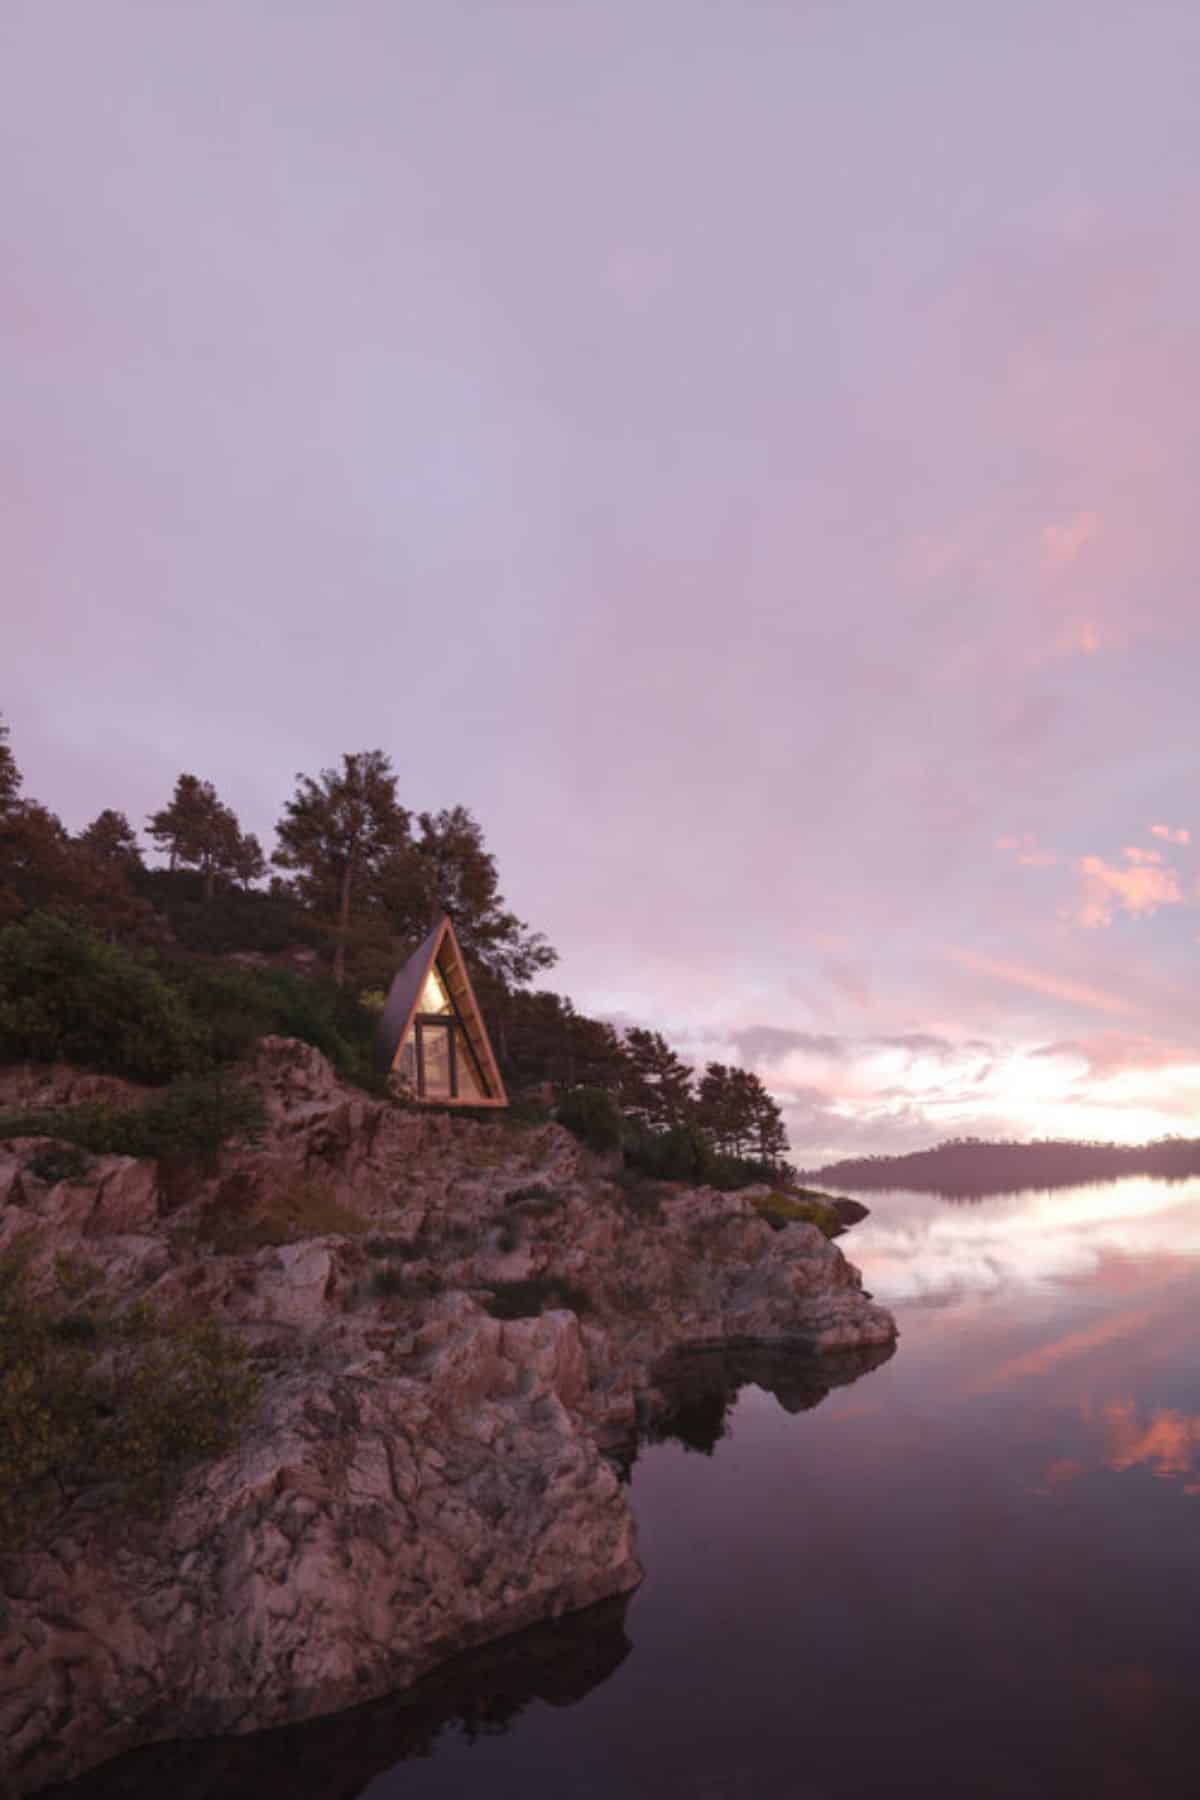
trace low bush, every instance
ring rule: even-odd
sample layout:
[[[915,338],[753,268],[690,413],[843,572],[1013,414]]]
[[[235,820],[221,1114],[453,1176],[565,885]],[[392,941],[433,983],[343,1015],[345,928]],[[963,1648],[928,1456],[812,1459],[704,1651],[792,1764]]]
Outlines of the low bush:
[[[76,924],[48,914],[35,913],[0,930],[0,1061],[59,1061],[156,1085],[202,1065],[207,1054],[204,1041],[181,998],[147,961]]]
[[[257,1384],[240,1347],[214,1321],[182,1322],[141,1307],[123,1318],[76,1312],[61,1313],[30,1298],[20,1260],[10,1256],[0,1267],[0,1540],[17,1545],[65,1504],[89,1489],[110,1485],[113,1502],[144,1512],[161,1507],[181,1473],[195,1461],[220,1454],[233,1443],[254,1402]]]
[[[61,1140],[64,1146],[74,1146],[78,1152],[160,1158],[181,1157],[211,1161],[229,1141],[253,1141],[263,1126],[263,1112],[258,1096],[226,1074],[181,1078],[142,1107],[118,1107],[102,1102],[90,1102],[68,1107],[18,1109],[0,1113],[0,1137],[43,1136]]]
[[[564,1308],[583,1316],[592,1310],[592,1300],[587,1290],[567,1278],[555,1276],[541,1276],[511,1281],[496,1280],[490,1283],[490,1291],[483,1304],[494,1317],[508,1320],[536,1316],[549,1309]]]
[[[109,942],[80,925],[47,913],[35,913],[0,930],[0,1061],[65,1062],[157,1086],[186,1074],[199,1075],[243,1057],[263,1034],[292,1036],[319,1048],[342,1077],[377,1094],[386,1092],[386,1080],[374,1066],[377,1019],[371,1010],[320,973],[308,976],[277,968],[244,968],[181,952],[151,959]],[[224,896],[218,903],[245,914],[281,919],[268,896]],[[199,910],[211,922],[207,906]]]
[[[599,1151],[619,1149],[622,1143],[623,1119],[613,1095],[600,1088],[576,1087],[567,1091],[559,1102],[556,1111],[557,1121],[590,1148]]]
[[[244,1055],[258,1038],[270,1034],[300,1039],[321,1051],[344,1079],[382,1093],[385,1079],[373,1067],[377,1018],[353,996],[337,988],[328,978],[301,975],[284,969],[249,969],[194,960],[177,962],[169,972],[215,1062],[226,1062]]]
[[[25,1160],[23,1168],[38,1180],[50,1185],[63,1181],[79,1181],[85,1179],[92,1166],[92,1159],[76,1144],[56,1142],[42,1146]]]
[[[695,1127],[681,1125],[662,1132],[655,1132],[640,1128],[627,1129],[624,1151],[626,1165],[654,1179],[686,1182],[696,1185],[708,1184],[718,1161],[704,1135]]]
[[[385,1267],[375,1271],[372,1280],[372,1289],[376,1296],[382,1298],[395,1298],[416,1301],[434,1298],[444,1291],[444,1283],[441,1277],[432,1271],[410,1272],[393,1267]]]

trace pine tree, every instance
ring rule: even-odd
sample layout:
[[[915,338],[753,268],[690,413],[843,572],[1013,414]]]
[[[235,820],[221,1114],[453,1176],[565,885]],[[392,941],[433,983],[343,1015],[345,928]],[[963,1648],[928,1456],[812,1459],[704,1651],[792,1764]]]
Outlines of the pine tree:
[[[107,807],[80,833],[77,842],[93,854],[105,860],[119,863],[123,866],[141,865],[141,854],[136,834],[125,814]]]
[[[714,1061],[708,1063],[698,1086],[696,1104],[696,1122],[721,1153],[732,1154],[734,1135],[733,1102],[731,1092],[731,1071],[727,1065]]]
[[[244,890],[248,890],[252,884],[262,879],[267,871],[267,863],[259,840],[254,833],[240,834],[230,865],[230,872],[239,882]]]
[[[19,795],[22,782],[22,777],[7,741],[10,735],[9,729],[0,716],[0,815],[6,813],[19,803]]]
[[[651,1130],[665,1130],[684,1123],[690,1117],[692,1071],[674,1052],[660,1033],[631,1026],[624,1035],[625,1065],[622,1072],[621,1091],[622,1111]]]
[[[198,868],[203,878],[205,900],[211,900],[217,875],[228,875],[233,871],[241,838],[240,828],[235,814],[219,798],[213,785],[187,773],[178,776],[171,804],[148,818],[148,828],[159,849],[169,856],[169,869],[174,872],[177,863]]]
[[[194,853],[203,834],[205,813],[205,806],[200,778],[188,773],[181,773],[177,779],[170,804],[147,818],[148,831],[160,853],[167,855],[169,871],[174,872],[178,862],[188,863],[194,859]]]
[[[433,813],[420,813],[418,836],[392,857],[380,876],[380,897],[398,937],[413,940],[424,934],[442,910],[451,916],[461,948],[473,971],[486,971],[511,988],[522,988],[539,972],[552,967],[558,956],[541,933],[536,933],[508,909],[499,888],[499,874],[495,858],[485,845],[482,829],[468,809],[459,805]]]
[[[752,1152],[756,1159],[772,1167],[782,1167],[789,1147],[789,1141],[780,1108],[756,1075],[751,1072],[747,1078],[747,1091]]]
[[[296,790],[277,827],[279,846],[272,859],[277,866],[297,872],[297,890],[305,903],[333,917],[336,931],[333,975],[338,987],[344,985],[347,940],[354,901],[369,899],[382,871],[408,843],[411,819],[396,797],[396,777],[384,752],[378,750],[343,754],[340,768],[324,768],[317,779],[298,772]]]

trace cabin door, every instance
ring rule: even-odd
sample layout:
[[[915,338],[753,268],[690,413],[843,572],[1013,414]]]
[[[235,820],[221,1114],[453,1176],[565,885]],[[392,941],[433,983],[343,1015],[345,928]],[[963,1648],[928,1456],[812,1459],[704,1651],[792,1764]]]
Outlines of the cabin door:
[[[452,1019],[418,1017],[416,1024],[418,1091],[420,1097],[428,1100],[451,1099],[455,1092],[455,1054]]]

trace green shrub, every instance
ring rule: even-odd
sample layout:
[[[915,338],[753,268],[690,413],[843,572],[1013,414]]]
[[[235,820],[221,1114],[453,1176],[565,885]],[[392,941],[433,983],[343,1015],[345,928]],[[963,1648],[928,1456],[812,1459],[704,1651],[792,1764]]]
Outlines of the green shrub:
[[[26,921],[0,929],[0,1061],[61,1061],[149,1083],[161,1083],[200,1065],[205,1057],[204,1043],[180,998],[148,963],[77,925],[46,914],[32,914]]]
[[[627,1131],[624,1150],[626,1165],[654,1179],[679,1181],[697,1185],[709,1184],[717,1160],[706,1138],[694,1126],[680,1125],[663,1132],[634,1128]]]
[[[321,1051],[342,1077],[372,1091],[385,1092],[385,1082],[373,1065],[377,1019],[353,997],[322,976],[305,976],[283,969],[248,969],[195,961],[176,963],[170,974],[215,1061],[231,1061],[245,1054],[260,1037],[270,1034],[300,1039]]]
[[[614,1098],[602,1088],[576,1087],[567,1091],[559,1102],[556,1112],[557,1121],[590,1148],[601,1151],[620,1148],[623,1134],[622,1116]]]
[[[494,1317],[507,1320],[537,1316],[547,1309],[564,1308],[583,1316],[592,1310],[591,1297],[587,1290],[567,1278],[555,1276],[542,1276],[510,1281],[496,1280],[489,1283],[490,1291],[483,1304]]]
[[[30,1298],[19,1258],[9,1257],[0,1266],[0,1543],[16,1545],[70,1499],[98,1486],[112,1484],[114,1502],[142,1511],[161,1506],[181,1473],[195,1460],[218,1455],[232,1444],[253,1403],[257,1386],[241,1349],[214,1321],[182,1322],[139,1308],[122,1320],[74,1312],[62,1314]]]
[[[509,1106],[497,1115],[504,1123],[526,1126],[542,1125],[550,1121],[552,1113],[542,1094],[517,1093],[509,1096]]]
[[[24,1168],[39,1181],[52,1185],[62,1181],[78,1181],[85,1178],[92,1166],[92,1159],[77,1145],[66,1143],[53,1143],[42,1146],[25,1160]]]
[[[385,1267],[375,1271],[372,1280],[372,1290],[379,1298],[399,1298],[416,1301],[434,1298],[444,1291],[444,1281],[433,1271],[409,1272],[392,1267]]]
[[[50,1136],[85,1152],[151,1158],[178,1157],[211,1161],[225,1144],[235,1140],[253,1140],[262,1128],[263,1114],[259,1096],[224,1074],[182,1078],[142,1107],[117,1107],[98,1101],[69,1107],[20,1109],[0,1114],[0,1139],[21,1136]]]

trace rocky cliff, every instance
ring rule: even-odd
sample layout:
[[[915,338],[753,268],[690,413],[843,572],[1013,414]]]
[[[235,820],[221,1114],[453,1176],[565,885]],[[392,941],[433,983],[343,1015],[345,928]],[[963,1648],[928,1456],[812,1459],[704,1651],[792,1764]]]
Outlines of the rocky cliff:
[[[151,1163],[104,1156],[75,1181],[39,1181],[36,1140],[0,1143],[0,1255],[18,1243],[34,1291],[51,1296],[64,1268],[87,1261],[110,1309],[146,1302],[173,1318],[217,1318],[247,1345],[260,1379],[255,1410],[235,1449],[188,1473],[162,1516],[138,1516],[104,1493],[76,1496],[24,1546],[0,1556],[0,1777],[22,1795],[140,1742],[211,1732],[242,1732],[324,1714],[408,1684],[458,1651],[634,1588],[642,1573],[615,1455],[668,1412],[684,1351],[770,1349],[774,1361],[869,1352],[892,1344],[894,1321],[862,1293],[857,1272],[814,1226],[773,1230],[756,1215],[752,1196],[640,1183],[631,1188],[559,1127],[431,1114],[344,1088],[315,1050],[290,1040],[265,1039],[252,1074],[269,1119],[262,1141],[189,1180]],[[79,1097],[80,1077],[8,1075],[6,1097],[50,1103]]]

